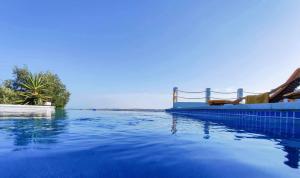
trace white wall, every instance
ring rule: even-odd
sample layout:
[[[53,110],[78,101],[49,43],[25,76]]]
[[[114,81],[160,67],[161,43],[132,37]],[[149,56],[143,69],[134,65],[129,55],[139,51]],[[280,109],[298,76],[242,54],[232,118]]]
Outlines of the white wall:
[[[55,112],[55,107],[53,106],[41,106],[23,105],[12,105],[0,104],[0,117],[4,117],[11,116],[16,117],[23,116],[42,117],[51,117]]]

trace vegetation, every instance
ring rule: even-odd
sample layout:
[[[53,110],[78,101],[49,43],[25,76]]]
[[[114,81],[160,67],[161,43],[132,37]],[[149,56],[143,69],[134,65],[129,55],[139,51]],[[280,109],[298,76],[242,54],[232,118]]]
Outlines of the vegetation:
[[[16,104],[16,101],[18,101],[20,97],[18,96],[17,92],[11,89],[12,88],[3,87],[5,86],[0,86],[0,103],[3,104]]]
[[[25,79],[25,81],[20,84],[20,88],[21,87],[23,91],[19,93],[22,98],[23,99],[19,102],[23,104],[36,105],[41,105],[51,99],[50,97],[45,96],[45,93],[47,93],[45,82],[43,77],[39,74],[32,74],[30,73]]]
[[[57,75],[50,72],[41,72],[36,74],[32,74],[27,67],[20,68],[16,66],[13,71],[13,79],[4,81],[0,88],[0,103],[5,104],[16,104],[16,103],[32,105],[42,105],[46,102],[50,102],[58,108],[63,108],[68,103],[70,95],[65,86]]]

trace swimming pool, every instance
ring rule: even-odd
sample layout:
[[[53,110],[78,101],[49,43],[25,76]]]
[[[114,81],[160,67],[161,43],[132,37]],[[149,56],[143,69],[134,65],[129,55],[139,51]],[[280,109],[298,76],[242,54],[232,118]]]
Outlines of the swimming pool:
[[[66,110],[68,111],[59,111],[53,119],[5,118],[0,119],[0,177],[31,177],[84,177],[88,178],[95,177],[115,178],[120,177],[154,178],[161,177],[203,177],[207,178],[214,177],[282,177],[300,177],[299,161],[300,139],[300,123],[299,118],[290,123],[287,118],[257,117],[230,117],[226,116],[212,117],[208,115],[200,117],[190,117],[162,112],[87,111]]]

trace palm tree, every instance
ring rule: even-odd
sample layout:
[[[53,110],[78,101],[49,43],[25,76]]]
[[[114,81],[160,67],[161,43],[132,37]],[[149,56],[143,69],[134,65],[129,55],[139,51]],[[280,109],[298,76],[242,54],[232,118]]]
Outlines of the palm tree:
[[[46,87],[44,78],[39,74],[34,74],[30,73],[22,83],[20,84],[22,89],[20,90],[19,94],[22,98],[19,103],[33,105],[41,105],[46,101],[50,99],[50,97],[46,96],[45,95]]]

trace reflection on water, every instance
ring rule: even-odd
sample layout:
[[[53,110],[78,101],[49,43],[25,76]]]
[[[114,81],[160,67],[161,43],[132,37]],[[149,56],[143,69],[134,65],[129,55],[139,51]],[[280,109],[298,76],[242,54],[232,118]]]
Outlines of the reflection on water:
[[[209,131],[210,127],[209,129],[210,125],[210,122],[206,121],[204,123],[204,136],[205,134],[204,139],[209,139],[210,137],[210,132]]]
[[[284,147],[284,151],[288,154],[286,155],[287,161],[285,162],[284,163],[292,168],[299,168],[299,159],[300,155],[299,152],[299,148],[296,148],[288,146],[283,145]]]
[[[176,128],[177,124],[177,120],[176,116],[173,116],[172,125],[171,133],[174,135],[175,133],[176,135],[177,130],[177,126]]]
[[[131,177],[135,178],[146,177],[187,177],[196,178],[200,177],[213,178],[223,177],[227,178],[238,177],[272,177],[277,178],[298,177],[299,173],[300,123],[299,119],[284,117],[278,118],[241,115],[237,116],[213,115],[187,117],[179,114],[170,114],[162,112],[128,112],[82,111],[67,110],[68,112],[61,110],[51,119],[12,118],[0,120],[0,177],[91,177]]]
[[[57,142],[56,138],[60,133],[64,132],[67,126],[67,122],[62,121],[66,119],[67,119],[67,114],[65,110],[57,110],[56,114],[51,119],[47,118],[43,119],[43,118],[36,119],[38,118],[16,119],[11,119],[8,121],[12,122],[10,127],[6,128],[2,128],[9,132],[11,132],[14,137],[14,145],[17,146],[26,146],[31,143],[50,144],[55,143]],[[20,149],[15,149],[18,150]]]
[[[280,145],[284,148],[282,149],[286,154],[287,161],[284,162],[284,164],[292,168],[299,168],[300,156],[300,118],[277,117],[279,118],[270,117],[250,116],[245,115],[245,116],[234,117],[232,116],[216,116],[212,117],[208,116],[188,116],[188,118],[193,118],[197,120],[203,124],[204,128],[204,139],[210,139],[210,127],[211,123],[226,126],[226,128],[232,132],[237,132],[235,133],[244,132],[265,135],[267,139],[273,139],[278,140],[279,145]],[[178,123],[177,122],[179,116],[184,117],[184,115],[176,113],[178,114],[172,114],[173,122],[172,126],[172,130],[177,130]],[[244,138],[238,135],[238,139],[242,139]]]

